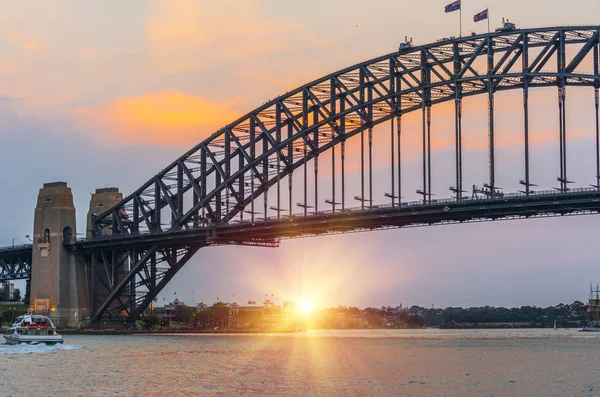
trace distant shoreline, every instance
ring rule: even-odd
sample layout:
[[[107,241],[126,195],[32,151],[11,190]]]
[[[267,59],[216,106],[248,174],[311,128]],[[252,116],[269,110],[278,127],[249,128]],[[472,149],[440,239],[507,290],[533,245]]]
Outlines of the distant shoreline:
[[[306,330],[284,331],[256,330],[222,329],[215,330],[213,329],[156,329],[151,330],[137,329],[63,329],[57,329],[57,332],[64,335],[116,335],[141,334],[199,334],[203,333],[210,334],[257,334],[261,333],[280,334],[304,332]],[[0,334],[5,333],[9,328],[0,328]]]
[[[136,335],[169,334],[275,334],[285,334],[302,333],[306,331],[302,329],[287,331],[279,331],[256,329],[238,329],[221,328],[217,329],[152,329],[148,330],[142,329],[59,329],[58,332],[64,335]],[[501,329],[551,329],[551,327],[537,327],[521,323],[492,323],[486,324],[456,323],[451,326],[432,327],[436,329],[448,330]],[[357,329],[351,328],[310,329],[312,331],[355,330],[411,330],[428,329],[428,327],[416,327],[412,328],[361,328]],[[4,333],[9,329],[0,327],[0,334]]]

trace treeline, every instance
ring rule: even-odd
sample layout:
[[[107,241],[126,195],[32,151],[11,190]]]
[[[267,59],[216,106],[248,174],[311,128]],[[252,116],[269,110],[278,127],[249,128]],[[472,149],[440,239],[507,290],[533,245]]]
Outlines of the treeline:
[[[528,327],[553,327],[555,319],[558,327],[576,327],[586,323],[587,315],[587,306],[578,300],[570,304],[562,304],[547,307],[523,306],[516,308],[493,307],[489,306],[464,308],[460,307],[436,308],[426,308],[419,306],[413,306],[409,308],[392,307],[368,308],[362,310],[356,307],[339,306],[326,309],[312,321],[312,327],[325,329],[348,328],[398,328],[445,327],[449,328],[464,326],[492,326],[504,324],[517,325]]]
[[[517,326],[522,327],[553,327],[555,320],[559,327],[577,327],[585,324],[587,317],[587,306],[578,300],[571,304],[561,304],[549,307],[523,306],[516,308],[509,308],[488,306],[464,308],[460,307],[436,308],[425,308],[417,305],[407,308],[384,306],[380,308],[365,308],[338,306],[316,311],[306,318],[301,317],[303,326],[309,329],[356,329],[379,328],[408,328],[439,327],[444,328]],[[287,321],[282,309],[278,308],[265,312],[238,314],[234,319],[230,318],[230,310],[225,303],[219,302],[200,311],[194,308],[182,306],[176,308],[167,321],[164,317],[164,312],[161,308],[151,313],[147,312],[142,321],[144,327],[168,326],[169,320],[198,329],[232,326],[246,328],[261,328],[278,321]]]
[[[308,321],[307,327],[314,329],[355,329],[378,328],[420,328],[426,326],[425,319],[417,312],[410,313],[406,310],[398,310],[397,308],[383,307],[379,309],[370,307],[361,310],[357,307],[338,306],[325,309],[314,315]]]
[[[475,325],[482,324],[505,323],[524,323],[533,327],[552,327],[555,321],[559,327],[578,326],[584,324],[587,318],[587,306],[578,300],[571,304],[560,304],[556,306],[543,307],[529,306],[522,306],[518,308],[490,307],[491,306],[466,308],[456,307],[451,307],[444,309],[427,309],[416,306],[410,307],[409,312],[420,313],[428,326],[442,326],[451,327],[456,324],[471,324]]]
[[[4,326],[9,327],[15,319],[19,316],[26,314],[28,309],[26,306],[18,306],[12,307],[2,306],[0,309],[0,326]]]

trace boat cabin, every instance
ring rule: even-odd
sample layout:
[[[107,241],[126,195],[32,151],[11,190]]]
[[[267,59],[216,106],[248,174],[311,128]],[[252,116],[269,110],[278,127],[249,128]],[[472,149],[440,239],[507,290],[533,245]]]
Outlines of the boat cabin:
[[[55,327],[49,317],[38,315],[26,315],[17,317],[9,332],[15,332],[20,335],[56,335]]]

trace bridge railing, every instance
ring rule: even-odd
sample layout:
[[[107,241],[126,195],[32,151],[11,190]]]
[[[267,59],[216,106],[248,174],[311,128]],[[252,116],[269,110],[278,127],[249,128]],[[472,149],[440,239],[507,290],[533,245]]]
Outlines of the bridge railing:
[[[455,198],[433,199],[429,202],[425,202],[421,200],[407,202],[403,202],[399,204],[381,204],[363,208],[359,206],[347,208],[343,210],[336,210],[335,213],[358,212],[369,210],[401,208],[419,208],[431,206],[438,206],[442,204],[453,204],[466,202],[499,201],[510,199],[533,197],[539,198],[561,196],[571,194],[575,194],[596,192],[600,193],[600,189],[591,188],[576,188],[570,189],[566,192],[562,192],[555,190],[531,191],[529,195],[520,192],[508,193],[501,193],[494,198],[487,196],[464,197],[460,199]],[[311,213],[308,216],[335,214],[333,210],[329,209]],[[255,223],[258,221],[264,221],[264,218],[256,218],[253,220],[236,221],[231,223]],[[302,212],[293,213],[291,217],[306,217]],[[267,217],[267,220],[278,220],[277,216]],[[280,218],[290,218],[290,215],[281,215]]]
[[[464,197],[460,199],[455,198],[433,199],[429,202],[424,202],[423,200],[406,202],[399,204],[381,204],[363,208],[359,206],[347,208],[334,211],[331,209],[314,212],[304,215],[304,213],[295,213],[291,215],[285,215],[262,218],[249,219],[241,221],[237,220],[227,223],[230,225],[243,225],[297,218],[307,218],[326,215],[343,214],[354,214],[362,212],[371,211],[397,209],[407,210],[431,207],[438,207],[442,205],[452,205],[460,203],[467,203],[478,202],[485,203],[527,198],[537,198],[560,197],[571,195],[590,193],[596,192],[600,195],[600,189],[593,187],[572,188],[565,192],[557,190],[530,191],[529,195],[521,192],[507,193],[501,193],[494,198],[487,196],[480,196]],[[167,232],[162,232],[158,233],[149,231],[142,231],[140,232],[133,232],[125,236],[107,234],[85,239],[73,240],[70,244],[77,244],[77,242],[90,241],[111,241],[118,240],[124,237],[135,237],[162,234]],[[206,227],[199,227],[196,229],[206,229]]]
[[[34,246],[31,244],[23,244],[19,245],[0,247],[0,251],[3,252],[19,251],[29,249],[30,249]]]

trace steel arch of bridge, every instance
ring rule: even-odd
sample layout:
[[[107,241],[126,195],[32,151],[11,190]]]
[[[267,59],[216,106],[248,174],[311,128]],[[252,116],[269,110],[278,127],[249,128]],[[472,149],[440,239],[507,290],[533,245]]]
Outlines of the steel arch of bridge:
[[[19,246],[2,249],[0,253],[0,282],[23,279],[31,279],[32,247],[32,245],[22,245]]]
[[[422,111],[422,196],[425,203],[431,202],[431,106],[453,100],[455,107],[455,193],[457,201],[462,198],[462,101],[465,96],[486,95],[488,100],[489,136],[489,177],[486,194],[493,199],[497,193],[495,175],[494,96],[499,91],[519,89],[523,90],[525,147],[524,194],[529,197],[531,185],[529,173],[529,89],[537,87],[558,87],[560,148],[559,192],[568,192],[566,107],[566,86],[588,86],[594,88],[596,113],[598,115],[600,79],[598,70],[600,26],[519,30],[466,37],[420,46],[406,46],[398,52],[370,60],[329,75],[276,98],[218,131],[186,153],[117,205],[94,219],[94,234],[97,239],[108,233],[117,239],[126,239],[146,233],[156,234],[206,229],[206,240],[200,241],[170,242],[128,247],[126,254],[113,248],[111,253],[92,253],[92,260],[103,264],[106,296],[100,297],[94,320],[99,320],[108,313],[115,315],[124,312],[134,318],[148,305],[160,290],[197,250],[211,241],[211,228],[229,224],[234,220],[243,220],[245,211],[254,222],[258,204],[265,220],[270,209],[282,216],[281,180],[288,179],[288,212],[292,212],[293,172],[304,167],[303,206],[305,216],[310,206],[307,194],[307,163],[313,160],[317,182],[319,156],[330,149],[335,159],[335,147],[341,147],[341,178],[335,175],[335,161],[332,173],[332,212],[336,211],[336,179],[341,179],[340,208],[346,209],[344,178],[345,140],[359,134],[368,134],[370,160],[373,126],[390,121],[392,145],[392,206],[399,204],[402,194],[401,143],[403,115],[416,111]],[[372,186],[365,192],[364,161],[361,161],[361,208],[371,208],[373,203]],[[596,186],[600,185],[600,162],[598,154],[598,116],[596,116]],[[268,244],[273,241],[248,236],[244,242],[250,244]],[[586,71],[581,63],[592,54],[592,71]],[[276,187],[275,206],[269,207],[269,190]],[[169,263],[160,276],[157,272],[157,261]],[[314,211],[318,212],[318,190],[315,184]],[[138,296],[135,291],[142,287],[149,291]],[[394,165],[394,136],[398,145]],[[567,56],[567,48],[574,48],[574,55]]]

